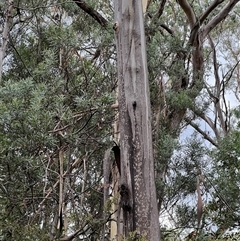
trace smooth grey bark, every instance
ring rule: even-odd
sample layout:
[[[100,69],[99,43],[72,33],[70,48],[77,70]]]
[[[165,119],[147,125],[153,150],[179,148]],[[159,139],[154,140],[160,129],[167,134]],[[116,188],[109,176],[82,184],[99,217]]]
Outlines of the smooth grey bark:
[[[119,94],[118,98],[119,104],[119,120],[120,138],[121,160],[120,207],[123,213],[124,231],[118,230],[118,234],[126,236],[131,232],[135,231],[136,235],[145,236],[147,240],[156,241],[160,241],[159,217],[157,207],[156,192],[154,174],[154,168],[152,139],[150,100],[147,65],[145,35],[143,21],[142,1],[137,0],[115,0],[115,22],[114,26],[117,49],[118,80]]]
[[[8,38],[9,26],[12,18],[13,4],[13,0],[9,0],[8,3],[8,7],[4,24],[4,27],[2,35],[2,39],[0,39],[0,84],[2,80],[3,62],[6,52],[7,42]]]

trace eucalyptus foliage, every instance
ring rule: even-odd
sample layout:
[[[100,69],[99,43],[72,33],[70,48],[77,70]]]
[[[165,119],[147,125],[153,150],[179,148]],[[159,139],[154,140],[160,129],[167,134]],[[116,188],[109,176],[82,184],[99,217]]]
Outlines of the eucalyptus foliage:
[[[61,240],[75,233],[71,240],[108,240],[110,225],[103,226],[110,221],[111,203],[118,202],[117,197],[104,205],[103,200],[103,160],[105,151],[113,146],[113,124],[116,118],[116,112],[112,105],[115,101],[115,93],[117,85],[116,66],[116,55],[113,26],[113,8],[112,1],[80,1],[99,13],[105,20],[107,24],[102,24],[81,8],[73,1],[29,1],[21,0],[14,3],[0,87],[0,240]],[[162,240],[237,240],[240,216],[239,203],[240,196],[239,183],[240,178],[239,83],[239,4],[208,36],[203,43],[204,71],[202,78],[194,78],[191,54],[195,49],[188,41],[191,33],[186,16],[177,2],[168,0],[160,17],[156,17],[160,8],[160,1],[151,1],[145,17],[145,22],[151,102],[156,181]],[[197,17],[210,6],[211,1],[191,2]],[[197,179],[201,178],[199,186],[204,206],[199,227],[197,213],[198,204]],[[0,1],[1,35],[4,24],[8,1]],[[227,1],[222,1],[203,23],[210,21],[225,5]],[[173,123],[175,113],[184,113],[180,123]],[[212,49],[210,38],[214,42]],[[224,121],[220,121],[220,112]],[[238,106],[233,112],[233,105]]]

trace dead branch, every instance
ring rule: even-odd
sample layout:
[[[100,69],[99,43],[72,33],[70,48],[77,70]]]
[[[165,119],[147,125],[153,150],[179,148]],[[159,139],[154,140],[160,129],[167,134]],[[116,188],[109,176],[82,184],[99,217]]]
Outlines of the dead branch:
[[[203,138],[207,140],[216,147],[218,147],[218,144],[204,131],[196,124],[189,118],[185,117],[185,121],[191,126],[198,132],[203,136]]]
[[[58,179],[54,185],[52,186],[54,187],[49,188],[49,191],[48,189],[47,193],[41,202],[38,206],[39,206],[39,208],[36,212],[34,218],[33,216],[32,222],[34,221],[37,216],[41,211],[42,210],[42,206],[44,203],[48,198],[55,188],[56,188],[60,181],[60,179]],[[77,158],[74,163],[70,166],[68,170],[65,171],[63,175],[63,178],[67,175],[79,164],[82,159],[78,158]]]
[[[227,135],[227,126],[224,120],[224,118],[220,104],[221,92],[221,83],[218,71],[219,65],[218,67],[217,59],[216,50],[213,42],[210,36],[208,36],[209,43],[212,49],[213,57],[214,72],[216,83],[216,95],[217,101],[214,101],[214,106],[216,110],[216,119],[218,115],[218,117],[220,122],[220,124],[225,135],[226,133]]]

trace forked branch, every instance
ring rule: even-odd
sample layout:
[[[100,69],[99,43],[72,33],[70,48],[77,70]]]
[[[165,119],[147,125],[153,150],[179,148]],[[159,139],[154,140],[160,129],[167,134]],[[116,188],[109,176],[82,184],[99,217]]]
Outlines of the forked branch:
[[[230,0],[228,4],[221,10],[217,16],[216,16],[204,27],[203,32],[203,38],[205,38],[210,32],[213,28],[223,20],[226,18],[229,13],[233,8],[240,0]]]

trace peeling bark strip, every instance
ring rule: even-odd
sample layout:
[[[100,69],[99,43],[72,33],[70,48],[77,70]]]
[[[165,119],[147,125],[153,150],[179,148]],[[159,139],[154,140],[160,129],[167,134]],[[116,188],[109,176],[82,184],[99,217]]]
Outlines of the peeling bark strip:
[[[120,190],[122,209],[128,215],[123,215],[124,231],[120,231],[125,237],[130,232],[134,231],[152,241],[159,241],[160,237],[156,195],[154,175],[154,168],[152,142],[151,116],[146,53],[145,34],[144,32],[142,2],[137,0],[115,0],[115,22],[117,26],[115,29],[115,33],[117,49],[118,75],[119,97],[118,96],[119,106],[119,120],[120,138],[121,160],[121,181]]]

